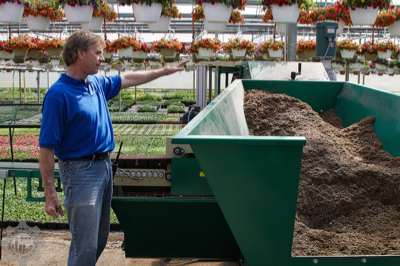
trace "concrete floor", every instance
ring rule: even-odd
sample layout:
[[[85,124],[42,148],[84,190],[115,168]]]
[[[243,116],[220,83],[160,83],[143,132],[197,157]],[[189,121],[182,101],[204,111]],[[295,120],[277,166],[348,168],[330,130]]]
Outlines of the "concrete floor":
[[[240,264],[235,262],[199,260],[194,258],[190,259],[173,259],[169,260],[153,259],[140,259],[142,258],[129,259],[125,258],[124,251],[120,248],[123,240],[123,233],[116,233],[114,232],[110,234],[107,246],[100,258],[96,266],[181,266],[185,265],[196,266],[237,266]],[[66,265],[70,240],[70,235],[68,231],[49,231],[41,230],[38,236],[33,239],[33,245],[35,248],[33,252],[27,254],[24,261],[29,265],[36,266],[57,266]],[[22,256],[13,254],[12,250],[6,246],[13,238],[5,236],[2,251],[2,260],[0,261],[0,265],[5,265],[9,266],[13,265],[23,265],[21,262]]]

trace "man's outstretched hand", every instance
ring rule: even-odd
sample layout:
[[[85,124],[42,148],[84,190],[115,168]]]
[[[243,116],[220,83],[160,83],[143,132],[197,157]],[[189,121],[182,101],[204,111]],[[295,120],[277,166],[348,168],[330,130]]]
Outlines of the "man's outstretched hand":
[[[173,73],[181,71],[185,69],[185,65],[190,61],[188,60],[184,60],[182,61],[178,64],[175,66],[168,66],[164,68],[165,74],[170,75],[168,74],[173,74]]]

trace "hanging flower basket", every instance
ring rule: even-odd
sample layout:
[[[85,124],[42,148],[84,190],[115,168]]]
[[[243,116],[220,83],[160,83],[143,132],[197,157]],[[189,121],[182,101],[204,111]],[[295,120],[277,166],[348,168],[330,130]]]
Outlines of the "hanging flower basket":
[[[132,58],[134,62],[142,62],[146,59],[147,55],[147,53],[143,51],[133,51],[132,54]]]
[[[283,49],[274,50],[274,49],[269,48],[268,51],[269,57],[272,58],[278,59],[279,58],[283,58]]]
[[[91,21],[93,12],[93,6],[91,5],[77,5],[73,6],[66,4],[64,7],[65,16],[69,23],[77,23],[79,24],[84,23],[88,23]]]
[[[38,16],[30,16],[32,15],[26,17],[26,19],[27,25],[30,30],[37,31],[43,31],[48,30],[50,24],[50,20],[48,17]]]
[[[297,22],[299,15],[299,9],[297,4],[287,5],[283,5],[281,6],[276,4],[272,4],[271,6],[273,18],[273,22],[274,21],[278,23],[297,23]]]
[[[385,60],[391,57],[392,53],[392,51],[391,50],[387,50],[385,51],[379,51],[377,52],[377,56],[380,60],[381,59]]]
[[[133,56],[133,51],[132,47],[127,47],[129,48],[124,48],[118,49],[118,57],[121,58],[132,58]]]
[[[345,59],[352,59],[355,55],[356,51],[355,50],[341,49],[340,52],[342,58]]]
[[[232,49],[231,52],[232,58],[237,59],[243,59],[245,57],[246,53],[246,49]]]
[[[178,52],[174,49],[166,49],[164,48],[160,50],[160,54],[161,54],[164,60],[164,61],[168,61],[169,62],[174,61],[177,57]]]
[[[198,50],[197,59],[203,60],[207,60],[214,56],[214,53],[212,49],[210,48],[199,48]]]
[[[58,58],[60,57],[62,52],[62,48],[48,48],[47,51],[48,56],[52,58]]]
[[[350,15],[352,22],[353,25],[373,25],[375,22],[378,14],[379,8],[368,7],[366,8],[360,8],[350,9]]]
[[[152,50],[158,52],[162,57],[165,62],[169,62],[177,60],[177,56],[184,48],[183,44],[177,39],[173,39],[163,38],[152,44]]]
[[[363,66],[363,64],[359,63],[353,63],[349,64],[349,66],[350,70],[354,73],[359,73],[361,70]]]
[[[215,4],[209,3],[203,3],[204,14],[206,22],[215,22],[226,23],[229,21],[233,8],[224,4],[218,3],[213,3]]]
[[[217,22],[211,22],[205,21],[204,24],[204,29],[208,32],[213,33],[218,32],[222,32],[226,31],[226,25],[225,23]]]
[[[171,19],[170,17],[162,16],[161,16],[159,20],[159,21],[152,23],[148,23],[148,27],[150,31],[155,32],[167,32],[169,29]]]
[[[158,21],[159,21],[160,17],[161,17],[162,5],[158,3],[152,3],[151,5],[143,4],[138,4],[134,3],[133,6],[133,12],[135,19],[136,22],[149,23],[154,23]]]
[[[24,9],[24,5],[16,2],[4,2],[0,4],[0,22],[3,23],[20,23],[20,22],[22,18]]]
[[[298,56],[297,54],[299,60],[304,61],[308,61],[312,59],[315,55],[315,51],[313,50],[304,50],[303,52],[299,53],[298,52]]]
[[[43,56],[43,51],[39,49],[33,48],[35,49],[29,49],[27,55],[26,54],[26,59],[31,60],[40,60]]]
[[[102,27],[104,22],[104,18],[102,17],[92,17],[91,21],[88,23],[82,23],[81,26],[82,29],[92,31],[97,31],[101,30]]]
[[[388,30],[391,35],[394,36],[399,36],[400,34],[400,21],[395,21],[394,23],[388,26]]]
[[[14,54],[13,61],[16,63],[22,63],[26,60],[25,59],[27,53],[27,49],[25,48],[16,48],[18,49],[14,49],[13,54]]]

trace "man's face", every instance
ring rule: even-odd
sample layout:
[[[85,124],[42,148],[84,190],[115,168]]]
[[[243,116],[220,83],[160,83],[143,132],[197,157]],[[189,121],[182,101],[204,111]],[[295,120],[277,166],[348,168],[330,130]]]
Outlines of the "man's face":
[[[90,48],[86,51],[80,52],[79,59],[82,70],[83,71],[88,75],[92,75],[97,73],[100,65],[103,58],[103,49],[102,44],[98,43],[88,47]]]

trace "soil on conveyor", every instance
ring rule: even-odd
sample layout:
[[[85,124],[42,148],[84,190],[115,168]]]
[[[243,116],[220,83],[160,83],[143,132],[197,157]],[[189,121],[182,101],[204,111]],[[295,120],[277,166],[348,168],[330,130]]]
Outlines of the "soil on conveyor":
[[[332,110],[321,114],[317,113],[307,104],[295,98],[282,94],[277,94],[260,91],[249,91],[245,97],[245,114],[251,135],[305,136],[307,141],[303,153],[292,253],[294,256],[337,255],[400,255],[400,157],[394,157],[383,150],[383,146],[373,131],[375,118],[368,117],[345,128],[340,127],[341,121]]]

